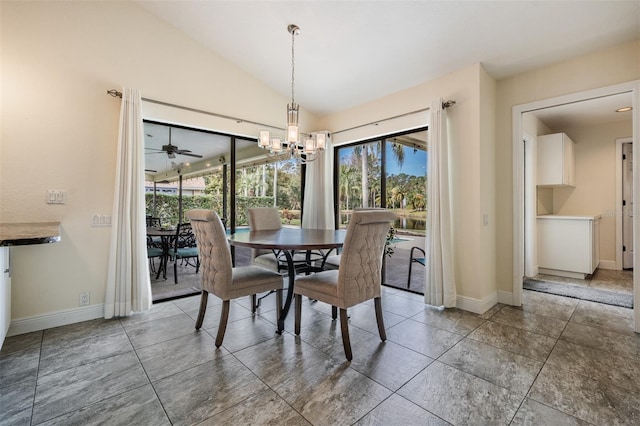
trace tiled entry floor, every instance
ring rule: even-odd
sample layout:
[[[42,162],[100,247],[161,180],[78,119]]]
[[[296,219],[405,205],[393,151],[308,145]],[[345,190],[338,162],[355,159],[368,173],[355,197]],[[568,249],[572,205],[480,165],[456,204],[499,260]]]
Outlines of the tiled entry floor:
[[[290,314],[283,336],[274,334],[273,296],[265,300],[258,315],[252,317],[246,300],[234,301],[223,349],[216,350],[213,342],[221,303],[212,296],[203,331],[195,332],[193,326],[198,307],[197,296],[156,305],[151,311],[123,320],[98,320],[7,338],[0,354],[0,425],[42,424],[177,425],[302,424],[326,425],[457,424],[479,425],[640,424],[640,337],[632,332],[632,310],[525,291],[523,310],[499,305],[481,317],[453,309],[442,312],[425,306],[418,295],[385,288],[383,298],[388,340],[382,344],[377,336],[372,303],[351,309],[351,337],[355,360],[346,363],[337,322],[331,320],[328,306],[305,302],[301,337],[292,335],[293,319]]]

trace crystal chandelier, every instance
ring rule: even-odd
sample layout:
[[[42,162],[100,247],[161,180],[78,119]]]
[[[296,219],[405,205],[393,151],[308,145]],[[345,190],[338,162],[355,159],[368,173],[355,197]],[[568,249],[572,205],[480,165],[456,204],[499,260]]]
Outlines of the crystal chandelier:
[[[286,137],[283,139],[277,136],[273,137],[268,130],[261,130],[259,135],[258,144],[260,148],[264,149],[269,157],[278,160],[286,160],[293,158],[302,163],[307,163],[313,161],[318,158],[320,153],[325,149],[326,143],[326,134],[321,132],[308,135],[300,133],[298,121],[299,117],[299,105],[295,103],[295,51],[294,46],[295,40],[295,36],[299,34],[300,29],[297,25],[291,24],[286,28],[291,35],[291,103],[287,105],[287,120]]]

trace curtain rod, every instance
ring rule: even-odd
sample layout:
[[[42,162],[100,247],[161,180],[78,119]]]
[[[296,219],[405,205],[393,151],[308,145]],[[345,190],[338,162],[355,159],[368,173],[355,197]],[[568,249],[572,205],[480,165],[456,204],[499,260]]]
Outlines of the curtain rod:
[[[214,116],[220,118],[232,120],[236,121],[238,123],[247,123],[255,125],[274,129],[284,131],[284,128],[244,119],[212,112],[160,101],[142,97],[142,101],[189,111]],[[425,108],[378,120],[372,122],[359,125],[349,128],[336,131],[330,133],[336,134],[372,125],[377,125],[382,122],[404,117],[422,112],[429,111],[430,107]],[[114,97],[122,98],[122,92],[120,92],[115,89],[107,90],[107,94],[108,94]],[[442,103],[443,110],[456,104],[456,101],[452,100],[447,100]]]
[[[336,134],[353,130],[371,125],[377,125],[382,122],[396,119],[415,114],[428,111],[430,110],[430,106],[425,108],[416,110],[394,116],[385,118],[371,122],[344,129],[333,132],[331,134]],[[452,106],[456,104],[456,101],[452,100],[447,100],[442,103],[442,108],[444,109]]]
[[[203,114],[210,115],[216,117],[235,121],[238,123],[246,123],[263,127],[266,127],[278,130],[285,131],[285,129],[280,127],[235,117],[212,112],[198,109],[152,99],[141,97],[142,101],[175,108]],[[106,93],[114,97],[122,98],[122,92],[120,92],[115,89],[110,89]]]

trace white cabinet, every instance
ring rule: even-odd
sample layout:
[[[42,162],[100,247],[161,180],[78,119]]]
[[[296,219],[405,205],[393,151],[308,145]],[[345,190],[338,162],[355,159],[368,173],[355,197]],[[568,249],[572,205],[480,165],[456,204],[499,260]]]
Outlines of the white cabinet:
[[[539,272],[543,273],[584,279],[586,275],[593,274],[599,263],[599,222],[600,216],[570,216],[546,215],[537,217],[538,257]]]
[[[0,247],[0,348],[1,348],[8,331],[11,321],[11,272],[10,247]]]
[[[575,186],[575,164],[574,143],[565,133],[557,133],[548,135],[538,136],[537,141],[537,185],[542,186]]]

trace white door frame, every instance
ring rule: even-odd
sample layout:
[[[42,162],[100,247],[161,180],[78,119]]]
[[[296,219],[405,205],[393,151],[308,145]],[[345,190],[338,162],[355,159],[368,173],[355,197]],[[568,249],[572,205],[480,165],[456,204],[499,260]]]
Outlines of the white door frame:
[[[522,282],[524,275],[524,193],[523,189],[524,175],[524,149],[522,141],[523,134],[522,121],[522,114],[528,112],[560,105],[582,101],[600,97],[623,93],[631,93],[633,110],[632,117],[632,139],[637,147],[640,134],[640,122],[638,118],[640,114],[640,80],[623,83],[519,105],[513,106],[512,111],[512,135],[513,195],[513,282],[512,305],[521,307],[522,301]],[[636,173],[636,165],[640,163],[640,149],[633,151],[633,161],[634,167],[633,180],[634,186],[633,191],[635,200],[640,200],[640,174]],[[640,239],[640,215],[634,215],[634,246],[638,246]],[[636,332],[640,332],[640,303],[634,303],[634,324]],[[640,274],[634,273],[634,301],[640,301]],[[640,250],[634,250],[634,264],[640,265]]]

